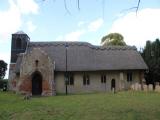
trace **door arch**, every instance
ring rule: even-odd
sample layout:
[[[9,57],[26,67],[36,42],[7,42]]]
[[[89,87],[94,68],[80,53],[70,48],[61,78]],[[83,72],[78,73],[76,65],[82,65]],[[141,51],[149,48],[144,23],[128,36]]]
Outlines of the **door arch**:
[[[111,90],[113,90],[114,89],[115,91],[116,83],[115,79],[112,79],[111,82]]]
[[[32,75],[32,95],[41,95],[42,91],[42,76],[40,72],[39,71],[35,71]]]

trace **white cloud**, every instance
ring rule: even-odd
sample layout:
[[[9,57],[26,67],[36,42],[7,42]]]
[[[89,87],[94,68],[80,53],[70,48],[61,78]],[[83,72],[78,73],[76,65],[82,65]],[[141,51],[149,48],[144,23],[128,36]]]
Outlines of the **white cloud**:
[[[5,40],[3,39],[9,38],[10,35],[15,32],[19,30],[22,25],[23,22],[22,15],[29,14],[34,14],[38,13],[38,4],[33,0],[8,0],[9,6],[9,8],[8,9],[4,11],[0,11],[0,27],[1,25],[0,34],[0,40]],[[29,23],[30,27],[29,31],[30,30],[34,30],[35,28],[32,23]]]
[[[83,26],[86,22],[85,21],[81,21],[79,22],[78,23],[78,27],[79,27]]]
[[[61,36],[61,35],[56,38],[56,41],[79,41],[80,37],[87,32],[84,31],[86,30],[77,30],[73,32],[71,32],[63,36]]]
[[[145,9],[138,11],[137,17],[135,12],[131,12],[126,15],[122,17],[121,17],[115,21],[114,22],[111,28],[108,33],[114,32],[118,32],[122,34],[123,35],[125,40],[127,44],[132,45],[136,45],[138,47],[143,47],[145,44],[146,40],[154,40],[159,37],[160,37],[160,29],[159,31],[160,26],[159,21],[160,23],[160,9]]]
[[[8,36],[6,35],[12,34],[10,33],[17,31],[15,30],[19,29],[22,23],[21,19],[21,15],[19,11],[13,1],[9,0],[11,1],[9,1],[10,7],[7,11],[0,11],[0,19],[1,17],[0,21],[0,25],[1,27],[0,31],[0,35],[2,38],[6,38]]]
[[[82,35],[86,32],[83,30],[78,30],[73,32],[72,32],[66,35],[65,38],[66,41],[78,41],[81,36]]]
[[[37,14],[38,12],[39,7],[37,3],[33,0],[13,0],[16,2],[17,6],[22,14],[29,14],[30,13]]]
[[[28,20],[27,25],[29,32],[31,32],[35,31],[36,27],[32,22],[33,21],[29,21]]]
[[[78,41],[80,40],[80,36],[81,37],[85,34],[92,32],[94,32],[98,31],[98,29],[102,26],[104,21],[103,20],[102,18],[99,18],[93,21],[88,23],[89,22],[83,21],[78,22],[78,24],[77,24],[79,28],[76,30],[68,33],[64,35],[61,35],[56,38],[56,41]]]
[[[88,30],[92,32],[94,32],[98,30],[103,24],[103,22],[104,22],[102,18],[98,18],[97,20],[91,22],[88,26]]]

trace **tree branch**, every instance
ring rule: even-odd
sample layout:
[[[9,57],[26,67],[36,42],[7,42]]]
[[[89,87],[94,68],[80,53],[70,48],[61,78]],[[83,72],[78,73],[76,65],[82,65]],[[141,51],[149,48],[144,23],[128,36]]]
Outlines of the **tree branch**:
[[[138,12],[141,0],[138,0],[137,5],[137,6],[124,10],[123,11],[131,10],[132,9],[136,9],[136,15]],[[64,5],[65,9],[69,15],[70,14],[71,14],[67,6],[67,4],[66,0],[64,0]],[[77,0],[77,7],[79,11],[80,9],[80,0]],[[102,0],[103,6],[103,13],[104,11],[104,6],[105,0]],[[41,0],[44,1],[46,0]],[[56,0],[54,0],[54,1],[55,1]]]
[[[77,5],[79,11],[80,9],[80,2],[81,1],[77,0]]]
[[[141,0],[138,0],[138,3],[136,9],[136,14],[137,14],[139,7]]]
[[[68,9],[67,5],[66,0],[64,0],[64,5],[65,9],[67,12],[67,13],[71,15],[70,11]]]
[[[137,6],[129,8],[130,9],[125,9],[121,11],[121,13],[125,11],[130,11],[128,10],[136,9],[136,15],[137,15],[139,8],[141,0],[138,0],[137,5]]]

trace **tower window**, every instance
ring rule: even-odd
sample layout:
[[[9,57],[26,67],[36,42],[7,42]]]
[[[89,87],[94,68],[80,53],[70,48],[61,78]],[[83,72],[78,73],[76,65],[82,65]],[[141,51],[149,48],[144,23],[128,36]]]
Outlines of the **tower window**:
[[[17,38],[16,43],[16,48],[21,49],[21,43],[22,45],[21,40],[20,38],[19,38]]]
[[[36,60],[35,63],[36,67],[38,67],[38,62],[40,61]]]

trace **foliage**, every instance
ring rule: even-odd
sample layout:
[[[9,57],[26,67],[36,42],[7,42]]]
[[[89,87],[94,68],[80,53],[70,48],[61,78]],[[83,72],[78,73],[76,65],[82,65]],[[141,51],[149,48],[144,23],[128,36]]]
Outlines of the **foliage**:
[[[160,102],[160,93],[150,92],[152,93],[139,92],[135,92],[129,91],[131,92],[119,92],[115,94],[111,93],[101,93],[91,94],[71,95],[65,96],[67,95],[65,95],[49,97],[34,97],[29,100],[24,100],[22,96],[18,96],[18,95],[6,92],[0,92],[0,119],[5,120],[108,120],[156,120],[160,119],[160,108],[159,110]]]
[[[0,88],[1,90],[4,86],[5,85],[9,84],[8,83],[8,81],[6,80],[0,80]]]
[[[155,82],[160,82],[160,40],[158,39],[154,40],[156,41],[150,42],[152,41],[148,41],[147,40],[146,45],[141,53],[142,56],[144,60],[148,66],[149,67],[149,71],[146,74],[146,80],[147,84],[153,84],[153,86]]]
[[[0,79],[1,81],[4,77],[7,69],[7,63],[6,63],[2,60],[0,60]]]
[[[101,39],[101,43],[103,44],[103,46],[115,45],[124,46],[127,44],[124,42],[124,39],[122,35],[118,33],[111,33],[105,36]]]

